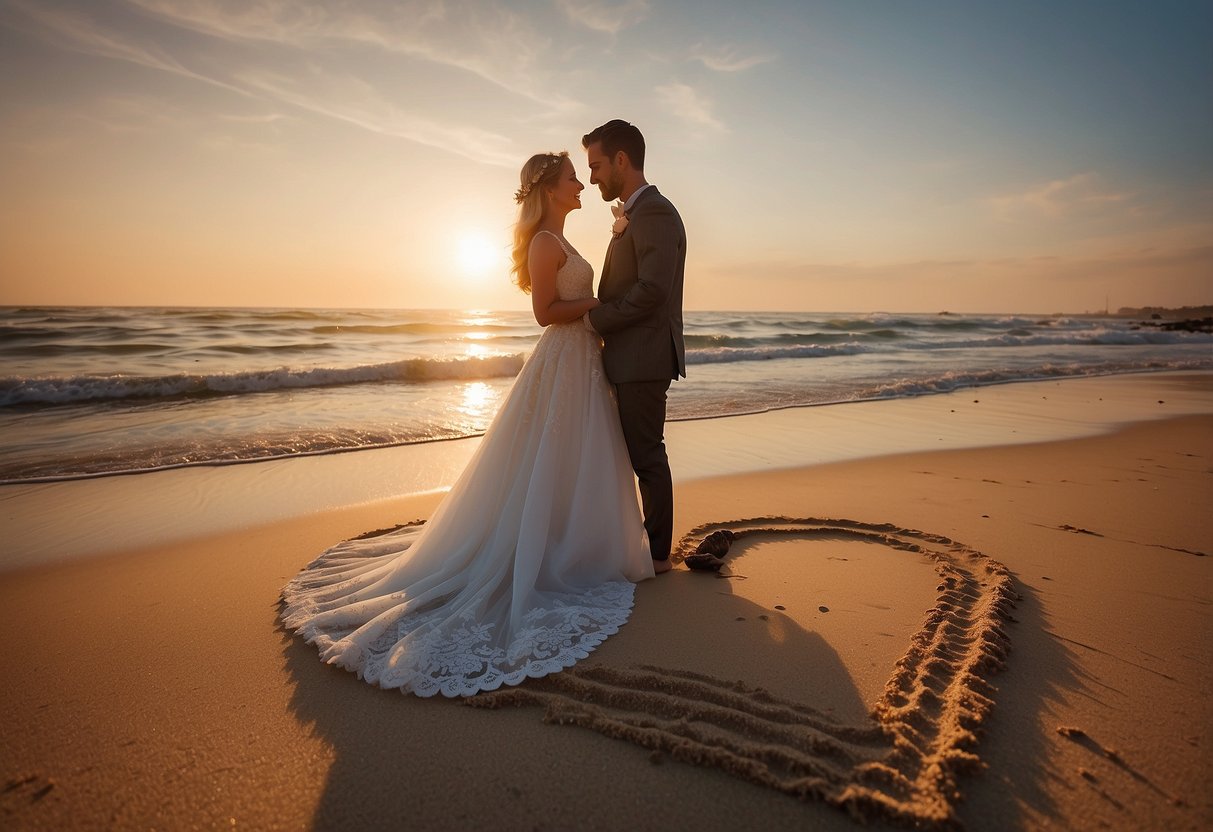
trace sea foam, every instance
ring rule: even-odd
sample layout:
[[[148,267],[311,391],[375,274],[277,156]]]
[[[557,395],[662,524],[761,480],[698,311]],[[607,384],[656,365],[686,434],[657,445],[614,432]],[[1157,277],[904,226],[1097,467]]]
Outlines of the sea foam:
[[[518,373],[523,363],[523,355],[512,354],[486,357],[459,358],[416,358],[380,364],[343,368],[279,369],[193,375],[137,376],[118,375],[28,378],[0,378],[0,408],[21,405],[52,405],[127,399],[159,399],[236,394],[383,382],[424,382],[446,380],[468,380],[512,377]]]

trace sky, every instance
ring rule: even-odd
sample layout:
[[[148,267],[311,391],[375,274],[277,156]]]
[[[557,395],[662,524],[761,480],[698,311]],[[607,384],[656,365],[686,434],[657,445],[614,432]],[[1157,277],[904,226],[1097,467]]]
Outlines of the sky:
[[[581,135],[613,117],[632,121],[647,139],[646,175],[680,210],[688,233],[685,302],[687,309],[1044,313],[1213,303],[1213,3],[1134,0],[856,0],[776,2],[531,0],[349,0],[339,3],[296,0],[0,0],[0,304],[527,309],[530,301],[510,283],[507,254],[520,166],[534,152],[568,150],[588,187]],[[594,189],[588,189],[565,235],[597,267],[605,253],[613,217]]]

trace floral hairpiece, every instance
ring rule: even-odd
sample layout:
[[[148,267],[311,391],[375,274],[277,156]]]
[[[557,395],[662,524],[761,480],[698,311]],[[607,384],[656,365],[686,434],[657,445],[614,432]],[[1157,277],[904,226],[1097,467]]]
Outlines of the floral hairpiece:
[[[525,183],[515,194],[515,199],[517,203],[522,203],[526,198],[534,187],[543,177],[545,172],[553,162],[558,164],[569,155],[567,151],[562,151],[557,154],[548,154],[548,158],[543,163],[528,183]]]

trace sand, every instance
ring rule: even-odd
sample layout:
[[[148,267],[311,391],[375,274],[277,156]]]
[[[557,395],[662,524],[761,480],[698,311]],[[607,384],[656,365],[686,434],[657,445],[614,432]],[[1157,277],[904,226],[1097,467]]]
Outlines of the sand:
[[[277,591],[316,552],[346,537],[428,515],[440,493],[308,508],[306,515],[253,523],[115,549],[112,529],[95,556],[61,560],[24,548],[21,567],[0,573],[0,626],[7,635],[0,740],[0,826],[18,829],[158,828],[851,829],[863,818],[874,828],[1065,829],[1204,829],[1212,825],[1213,626],[1213,387],[1207,374],[1170,374],[1051,385],[1013,385],[915,401],[810,409],[671,427],[672,457],[707,470],[677,483],[678,529],[685,550],[716,527],[740,532],[719,575],[679,569],[639,586],[633,619],[575,670],[466,702],[426,700],[378,690],[318,661],[314,649],[276,627]],[[129,497],[134,476],[76,489],[91,518]],[[248,474],[227,471],[165,472],[231,493]],[[29,491],[11,500],[0,490],[5,510],[48,511]],[[62,501],[63,538],[87,538]],[[951,450],[888,451],[957,436]],[[832,461],[806,458],[831,441],[847,447]],[[858,456],[865,431],[880,456]],[[48,485],[41,500],[63,499]]]

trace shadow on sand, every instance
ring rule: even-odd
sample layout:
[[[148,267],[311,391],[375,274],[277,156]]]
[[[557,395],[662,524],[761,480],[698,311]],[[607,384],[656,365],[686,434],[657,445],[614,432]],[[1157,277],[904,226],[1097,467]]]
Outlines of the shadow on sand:
[[[998,817],[1000,830],[1027,830],[1036,828],[1035,818],[1060,817],[1059,809],[1046,786],[1062,774],[1049,764],[1051,733],[1042,726],[1051,704],[1078,690],[1089,696],[1091,679],[1082,671],[1071,650],[1050,635],[1046,613],[1036,592],[1020,583],[1012,635],[1013,651],[1009,657],[1007,670],[998,678],[997,704],[982,740],[982,758],[988,767],[985,773],[969,780],[959,814],[969,828],[980,829],[982,818]]]
[[[464,700],[423,699],[371,687],[347,672],[320,664],[314,648],[281,628],[285,666],[295,685],[290,704],[295,716],[329,744],[335,757],[313,818],[315,829],[384,828],[461,828],[481,825],[504,829],[741,828],[759,812],[769,828],[851,829],[854,821],[830,807],[799,801],[739,780],[718,768],[665,764],[666,755],[590,732],[545,725],[542,711],[525,707],[467,707]],[[821,637],[785,619],[778,628],[740,625],[738,617],[757,625],[773,611],[731,595],[726,582],[679,570],[638,586],[636,609],[630,622],[575,669],[587,673],[640,673],[637,664],[664,659],[663,666],[707,674],[720,670],[714,656],[727,656],[730,670],[745,675],[776,667],[785,673],[811,667],[814,675],[831,680],[829,700],[802,709],[829,729],[834,723],[830,712],[863,713],[867,709],[837,653]],[[569,671],[543,680],[532,680],[508,691],[538,690]],[[686,709],[695,703],[674,692],[671,707]],[[700,657],[678,664],[670,659]]]

